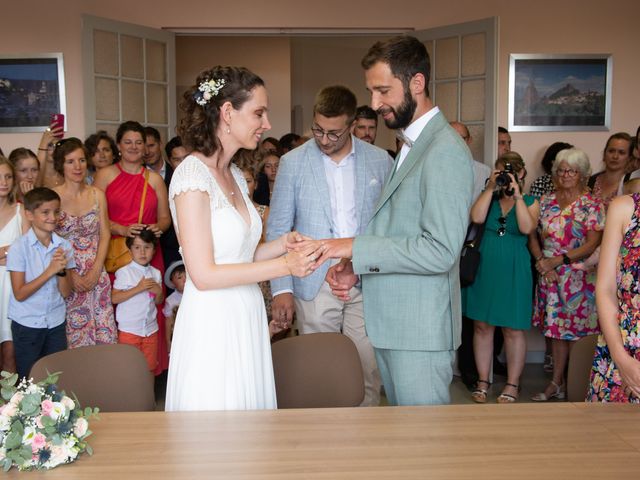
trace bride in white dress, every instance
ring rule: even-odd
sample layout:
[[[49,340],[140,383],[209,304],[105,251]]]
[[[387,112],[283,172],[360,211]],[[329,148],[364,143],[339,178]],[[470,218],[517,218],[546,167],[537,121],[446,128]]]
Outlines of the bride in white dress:
[[[195,85],[185,94],[182,106],[186,113],[179,130],[182,140],[194,150],[175,170],[169,190],[170,208],[187,273],[187,280],[177,317],[172,343],[166,401],[166,411],[276,409],[276,399],[268,329],[263,297],[256,282],[290,274],[301,276],[311,273],[315,259],[320,253],[320,243],[305,241],[295,231],[258,247],[262,229],[261,220],[250,199],[243,175],[230,161],[239,148],[255,149],[262,134],[270,128],[267,113],[267,92],[261,79],[246,69],[234,67],[216,67],[199,75]]]

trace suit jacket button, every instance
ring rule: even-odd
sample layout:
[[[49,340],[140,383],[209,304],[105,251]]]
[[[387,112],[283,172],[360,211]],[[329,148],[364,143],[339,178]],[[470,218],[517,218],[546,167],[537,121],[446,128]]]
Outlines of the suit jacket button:
[[[377,274],[379,272],[379,268],[376,267],[374,270]]]
[[[373,273],[373,271],[374,273],[376,269],[372,267],[370,267],[369,271]]]

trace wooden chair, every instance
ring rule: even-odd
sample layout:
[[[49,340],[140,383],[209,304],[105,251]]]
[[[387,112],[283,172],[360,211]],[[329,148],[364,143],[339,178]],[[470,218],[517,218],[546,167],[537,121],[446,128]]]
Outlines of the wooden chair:
[[[586,396],[589,384],[590,374],[594,356],[598,335],[591,335],[583,337],[576,342],[571,349],[569,358],[567,378],[567,399],[571,402],[584,402]]]
[[[49,355],[38,360],[31,369],[30,376],[37,381],[44,379],[50,373],[61,372],[57,386],[69,395],[75,394],[82,406],[99,407],[100,411],[111,412],[153,411],[155,407],[154,386],[154,379],[148,368],[144,355],[137,348],[124,344],[115,344],[111,345],[98,345],[66,350]]]
[[[353,342],[347,337],[338,333],[314,333],[283,339],[272,344],[272,352],[278,408],[305,408],[358,406],[364,398],[364,383],[362,369],[358,352]]]

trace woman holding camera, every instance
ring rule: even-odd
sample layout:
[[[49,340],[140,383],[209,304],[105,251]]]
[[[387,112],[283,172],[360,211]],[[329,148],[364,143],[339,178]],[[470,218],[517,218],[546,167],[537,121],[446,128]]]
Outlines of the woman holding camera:
[[[497,398],[497,403],[511,403],[517,400],[519,393],[519,382],[525,360],[526,346],[524,331],[530,327],[532,303],[531,297],[532,277],[527,244],[528,235],[534,231],[539,213],[539,204],[534,197],[522,194],[526,172],[523,159],[516,152],[507,152],[496,161],[496,169],[488,180],[486,188],[473,205],[471,211],[471,222],[486,224],[480,248],[481,258],[475,282],[464,290],[464,315],[474,320],[474,353],[479,379],[471,397],[476,403],[486,403],[490,385],[489,377],[493,355],[494,328],[501,327],[504,335],[508,374],[507,382],[502,392]]]
[[[542,197],[538,230],[538,236],[532,235],[530,247],[536,261],[536,268],[540,276],[536,293],[533,323],[541,327],[545,337],[552,339],[553,370],[552,379],[546,389],[532,397],[532,401],[545,401],[565,398],[565,387],[564,374],[572,342],[583,336],[598,333],[598,320],[595,305],[595,293],[596,271],[594,266],[582,261],[590,256],[600,243],[604,226],[604,205],[589,192],[587,185],[591,169],[587,155],[579,149],[571,148],[559,152],[552,168],[552,175],[556,188],[556,192]]]

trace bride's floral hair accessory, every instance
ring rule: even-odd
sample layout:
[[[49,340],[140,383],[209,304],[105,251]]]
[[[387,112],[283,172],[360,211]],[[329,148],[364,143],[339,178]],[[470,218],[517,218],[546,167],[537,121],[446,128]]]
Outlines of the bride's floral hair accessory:
[[[219,91],[223,88],[226,83],[225,79],[209,79],[209,80],[202,82],[194,94],[194,98],[197,104],[203,106],[207,105],[212,98],[218,95]]]

